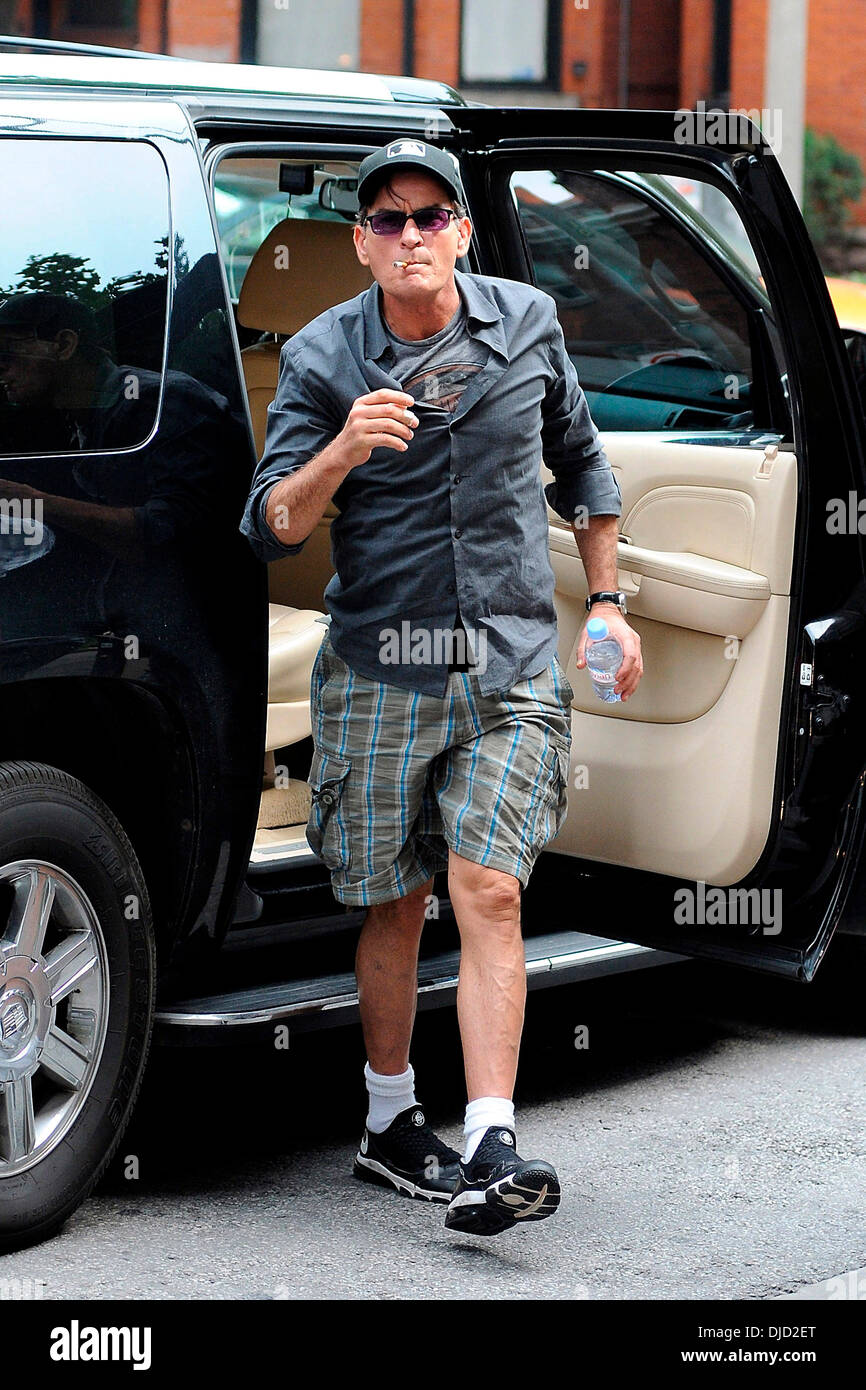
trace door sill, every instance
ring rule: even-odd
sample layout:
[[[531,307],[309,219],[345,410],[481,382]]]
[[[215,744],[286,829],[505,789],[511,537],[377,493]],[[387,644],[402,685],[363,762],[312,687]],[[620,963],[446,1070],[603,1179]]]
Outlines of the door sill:
[[[259,829],[256,833],[249,863],[249,873],[254,874],[276,872],[288,868],[320,864],[320,859],[309,847],[305,836],[306,824],[282,827],[276,829]]]
[[[309,979],[286,980],[203,997],[174,1001],[157,1010],[156,1021],[164,1040],[179,1041],[184,1033],[192,1040],[208,1035],[235,1036],[238,1029],[267,1026],[283,1021],[302,1028],[353,1022],[358,1018],[358,997],[354,973],[337,973]],[[529,938],[524,942],[528,985],[532,989],[680,961],[685,957],[629,943],[568,931]],[[460,951],[447,951],[419,962],[418,1008],[450,1004],[456,998]]]

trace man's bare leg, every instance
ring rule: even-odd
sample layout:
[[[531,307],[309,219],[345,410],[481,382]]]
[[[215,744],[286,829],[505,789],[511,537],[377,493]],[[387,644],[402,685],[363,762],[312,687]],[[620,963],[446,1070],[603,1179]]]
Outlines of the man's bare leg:
[[[458,1012],[463,1048],[468,1098],[464,1131],[467,1146],[444,1222],[447,1229],[478,1235],[495,1235],[524,1222],[542,1220],[555,1212],[560,1202],[560,1185],[555,1169],[543,1159],[522,1160],[517,1151],[512,1100],[525,1007],[526,969],[520,925],[521,883],[516,876],[466,860],[449,850],[449,892],[461,933],[461,961],[458,991]]]
[[[432,893],[433,878],[408,894],[388,903],[372,905],[368,909],[358,943],[355,965],[363,1032],[369,1064],[372,1070],[383,1075],[399,1075],[408,1069],[410,1044],[417,1004],[417,969],[419,946],[424,923],[425,897]]]
[[[520,926],[521,880],[503,871],[470,861],[449,850],[448,886],[461,937],[461,957],[457,1002],[469,1102],[488,1095],[511,1099],[515,1084],[526,997],[525,959]]]

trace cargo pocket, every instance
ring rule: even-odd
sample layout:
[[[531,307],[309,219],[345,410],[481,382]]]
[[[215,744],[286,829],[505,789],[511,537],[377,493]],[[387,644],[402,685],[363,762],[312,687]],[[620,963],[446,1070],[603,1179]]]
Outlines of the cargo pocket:
[[[308,781],[311,788],[311,808],[306,835],[310,847],[329,869],[344,869],[350,867],[351,847],[343,802],[346,779],[351,769],[351,760],[315,749]]]
[[[533,828],[532,843],[537,848],[541,848],[557,835],[562,827],[566,815],[570,757],[570,743],[553,735],[548,744],[539,768],[540,789],[538,806]]]

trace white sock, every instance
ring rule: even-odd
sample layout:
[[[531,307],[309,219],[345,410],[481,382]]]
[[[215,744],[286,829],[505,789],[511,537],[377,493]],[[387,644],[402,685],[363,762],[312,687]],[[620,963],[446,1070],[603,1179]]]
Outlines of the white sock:
[[[502,1127],[514,1131],[515,1125],[514,1105],[512,1100],[500,1097],[482,1097],[468,1103],[466,1109],[464,1127],[465,1149],[463,1159],[464,1163],[468,1162],[475,1152],[486,1130],[491,1127]]]
[[[372,1132],[379,1133],[384,1131],[400,1112],[417,1103],[414,1091],[414,1070],[410,1064],[405,1072],[396,1075],[380,1074],[373,1071],[367,1061],[364,1073],[369,1098],[369,1109],[365,1126]]]

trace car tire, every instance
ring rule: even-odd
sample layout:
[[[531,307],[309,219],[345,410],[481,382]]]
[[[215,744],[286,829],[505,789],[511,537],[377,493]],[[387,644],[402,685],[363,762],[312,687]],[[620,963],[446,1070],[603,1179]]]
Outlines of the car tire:
[[[115,1154],[140,1089],[152,1033],[156,971],[154,936],[148,892],[134,849],[110,808],[83,783],[58,768],[34,762],[0,762],[0,1252],[32,1244],[56,1232],[88,1195]]]

